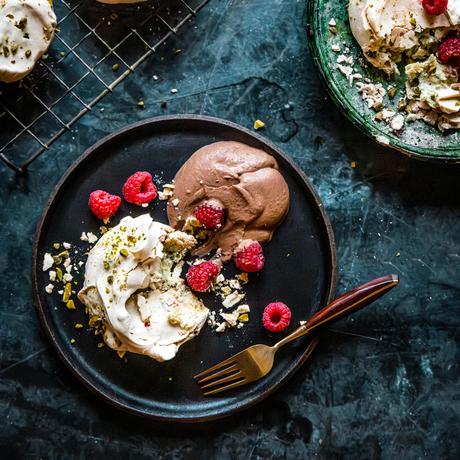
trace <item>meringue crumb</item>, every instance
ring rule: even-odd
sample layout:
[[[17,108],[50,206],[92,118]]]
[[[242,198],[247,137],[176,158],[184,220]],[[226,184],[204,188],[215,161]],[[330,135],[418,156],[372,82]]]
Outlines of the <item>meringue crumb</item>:
[[[333,18],[329,21],[328,25],[329,27],[329,31],[333,34],[337,34],[337,30],[336,26],[337,24],[334,18]]]
[[[91,244],[95,243],[98,239],[98,237],[94,234],[91,232],[82,232],[81,237],[80,235],[80,240],[83,241],[89,242]]]
[[[42,266],[43,271],[47,271],[48,270],[53,266],[54,262],[54,260],[50,253],[45,253],[43,263],[43,268]]]
[[[45,288],[45,292],[49,294],[53,293],[54,285],[50,283],[51,284],[48,284]]]
[[[234,291],[228,295],[223,301],[222,304],[225,308],[229,308],[235,305],[241,301],[244,298],[245,294],[243,293],[241,294],[236,291]]]

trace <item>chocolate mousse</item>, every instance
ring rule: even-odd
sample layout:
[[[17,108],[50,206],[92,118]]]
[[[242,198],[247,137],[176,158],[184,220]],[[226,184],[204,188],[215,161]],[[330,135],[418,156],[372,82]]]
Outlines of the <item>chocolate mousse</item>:
[[[261,150],[238,142],[222,141],[205,146],[194,153],[178,172],[174,181],[174,193],[169,199],[167,208],[169,223],[173,228],[182,230],[187,220],[193,218],[195,209],[199,206],[207,203],[225,209],[225,220],[221,227],[209,233],[209,238],[200,246],[194,250],[194,255],[203,255],[214,249],[221,249],[222,261],[230,260],[234,250],[242,240],[251,239],[263,244],[270,241],[274,231],[288,212],[289,204],[289,192],[287,184],[280,172],[277,161],[270,155]]]

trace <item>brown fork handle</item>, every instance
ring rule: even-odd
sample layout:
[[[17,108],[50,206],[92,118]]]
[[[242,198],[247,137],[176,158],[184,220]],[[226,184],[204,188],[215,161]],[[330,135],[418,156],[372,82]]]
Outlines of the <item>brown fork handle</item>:
[[[368,282],[344,294],[316,313],[297,329],[289,335],[274,345],[274,349],[278,349],[289,342],[314,331],[321,327],[329,325],[337,320],[347,316],[355,312],[368,305],[383,295],[399,283],[399,279],[397,275],[386,275]]]

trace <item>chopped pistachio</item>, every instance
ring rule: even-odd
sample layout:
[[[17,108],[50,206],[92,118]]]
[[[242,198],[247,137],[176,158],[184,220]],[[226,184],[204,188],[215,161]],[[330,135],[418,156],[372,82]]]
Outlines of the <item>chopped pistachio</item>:
[[[76,323],[75,326],[76,329],[80,329],[84,327],[83,324],[79,323]]]
[[[170,316],[169,318],[168,316],[168,321],[172,326],[176,326],[180,324],[180,320],[179,322],[178,318]]]
[[[255,119],[254,125],[254,129],[257,130],[258,130],[265,127],[265,123],[262,121],[258,119],[256,121]]]
[[[24,17],[18,21],[14,26],[21,30],[24,30],[27,24],[27,17]]]
[[[140,100],[137,104],[138,107],[143,108],[145,107],[145,105],[144,101]]]
[[[110,269],[110,265],[109,262],[105,261],[103,262],[103,266],[105,270],[109,270]]]
[[[120,66],[121,65],[117,63],[112,66],[112,70],[115,71],[119,70]]]
[[[249,321],[249,315],[246,313],[242,314],[241,314],[238,319],[241,322],[245,323]]]
[[[54,243],[53,246],[54,249],[59,250],[60,248],[60,243]]]
[[[63,299],[62,297],[63,302],[67,303],[70,299],[72,288],[71,284],[70,283],[66,283],[65,288],[64,286]]]
[[[71,299],[67,301],[66,306],[69,310],[74,310],[76,309],[74,301]]]
[[[112,275],[110,275],[107,277],[107,281],[109,284],[113,284],[114,278]]]
[[[59,53],[61,57],[65,57],[66,54],[65,51],[62,51]]]
[[[105,234],[108,230],[106,226],[101,226],[100,228],[100,232],[103,234]]]
[[[122,248],[120,251],[120,253],[123,257],[127,257],[129,254],[127,249],[126,248]]]
[[[249,279],[249,277],[248,273],[244,272],[242,272],[238,277],[241,282],[245,284],[248,283]]]
[[[71,344],[75,344],[76,342],[77,341],[73,338],[71,338],[70,342]]]
[[[28,59],[31,55],[31,50],[27,49],[25,52],[25,55]]]
[[[61,269],[62,268],[56,267],[56,274],[59,281],[62,281],[63,277],[63,273]]]
[[[99,342],[97,345],[98,348],[100,348],[104,347],[104,343],[103,342]]]
[[[405,99],[401,99],[398,104],[398,110],[404,110],[407,106],[407,101]]]
[[[90,327],[94,327],[101,319],[99,316],[94,315],[92,316],[91,316],[88,322],[88,323]]]

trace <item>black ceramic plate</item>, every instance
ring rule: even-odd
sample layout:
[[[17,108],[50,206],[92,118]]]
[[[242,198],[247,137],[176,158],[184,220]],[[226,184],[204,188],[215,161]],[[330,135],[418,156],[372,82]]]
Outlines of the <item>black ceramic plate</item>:
[[[314,347],[307,337],[280,350],[273,370],[266,378],[245,387],[213,397],[204,397],[192,379],[193,375],[252,344],[259,343],[272,344],[285,335],[270,335],[263,329],[260,319],[264,306],[271,301],[282,300],[291,307],[293,315],[291,330],[330,300],[335,287],[335,248],[331,228],[318,197],[301,171],[271,143],[249,131],[229,122],[211,118],[194,116],[173,116],[147,120],[127,127],[107,137],[92,147],[68,170],[55,189],[38,224],[33,253],[33,284],[36,309],[46,332],[60,356],[81,381],[103,399],[125,410],[160,420],[191,422],[203,421],[225,416],[248,407],[269,395],[292,375],[306,359]],[[87,249],[87,244],[79,240],[82,231],[98,232],[100,223],[91,214],[87,205],[89,193],[98,188],[119,194],[126,178],[137,170],[150,170],[160,183],[171,181],[182,164],[200,147],[219,140],[235,140],[260,148],[276,157],[290,189],[291,203],[289,214],[265,250],[267,262],[264,270],[252,277],[247,289],[247,301],[251,308],[251,322],[242,329],[228,331],[220,336],[206,326],[196,338],[182,346],[176,358],[162,364],[143,356],[127,354],[127,360],[120,359],[109,347],[97,348],[98,339],[87,329],[75,330],[75,322],[87,324],[83,307],[79,304],[76,311],[67,310],[57,294],[47,295],[44,290],[49,276],[41,270],[43,256],[54,242],[67,241]],[[166,222],[165,203],[158,200],[147,208],[155,220]],[[117,215],[117,220],[128,214],[137,215],[145,213],[146,209],[123,203]],[[209,309],[219,305],[208,295],[203,298]],[[232,268],[229,263],[226,272],[231,274]],[[83,276],[76,277],[80,287]],[[70,342],[71,338],[77,339],[73,346]]]

